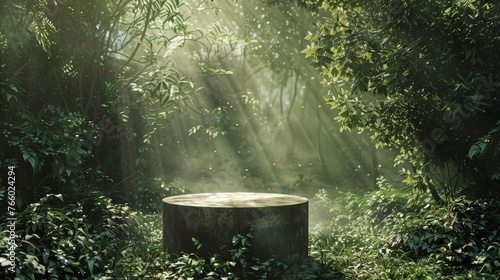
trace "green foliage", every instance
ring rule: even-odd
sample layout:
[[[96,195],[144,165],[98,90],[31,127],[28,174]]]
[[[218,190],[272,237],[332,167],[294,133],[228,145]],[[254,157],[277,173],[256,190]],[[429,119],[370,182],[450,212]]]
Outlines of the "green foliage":
[[[170,263],[169,255],[163,251],[162,244],[162,223],[160,214],[152,215],[140,215],[134,216],[137,227],[133,228],[134,238],[124,240],[113,261],[112,268],[112,277],[118,279],[167,279],[166,275],[169,271],[168,267]]]
[[[18,214],[18,221],[16,229],[17,236],[16,241],[18,245],[16,249],[16,276],[20,279],[46,279],[50,278],[63,279],[109,279],[111,272],[110,268],[119,248],[123,245],[123,237],[131,238],[129,225],[125,222],[131,222],[133,214],[124,206],[112,204],[110,200],[97,193],[91,193],[84,200],[69,204],[65,202],[62,195],[47,195],[38,202],[30,205],[23,211]],[[2,253],[0,263],[4,266],[5,260],[9,258],[7,253]],[[8,245],[4,239],[0,244],[2,251],[6,252]],[[3,267],[3,272],[7,274],[6,267]],[[7,224],[2,218],[2,226]],[[2,233],[7,232],[2,227]]]
[[[498,187],[498,162],[492,163],[496,148],[486,149],[482,160],[466,157],[478,154],[485,149],[485,138],[497,144],[498,101],[499,73],[500,66],[496,47],[499,43],[499,6],[486,0],[472,1],[424,1],[404,0],[340,1],[305,1],[319,12],[328,15],[317,23],[317,31],[308,35],[309,47],[304,51],[305,55],[312,58],[313,65],[329,78],[324,84],[332,90],[327,102],[339,111],[336,119],[344,129],[367,128],[378,145],[399,150],[401,155],[417,169],[439,176],[440,167],[451,162],[456,166],[456,172],[475,188],[474,194],[487,195]],[[461,185],[451,197],[456,196],[465,185]],[[443,187],[452,183],[444,179]],[[442,186],[427,185],[429,189]]]
[[[463,198],[456,200],[447,208],[435,203],[431,197],[421,193],[409,199],[407,191],[394,188],[383,179],[378,180],[379,189],[365,194],[346,193],[331,201],[325,192],[319,193],[316,199],[321,201],[321,209],[332,212],[331,224],[323,226],[323,231],[313,234],[311,243],[311,255],[320,259],[346,274],[346,277],[356,279],[458,279],[494,279],[499,270],[498,263],[498,252],[499,248],[498,233],[500,204],[496,201],[486,200],[472,202]]]
[[[233,236],[232,241],[233,246],[220,253],[209,253],[201,257],[201,253],[191,253],[169,254],[163,251],[161,242],[162,238],[161,219],[160,215],[145,215],[137,217],[138,237],[133,240],[127,240],[126,245],[122,249],[113,269],[113,277],[125,279],[261,279],[342,279],[341,274],[325,264],[321,265],[318,261],[310,260],[304,263],[287,264],[272,258],[265,260],[261,260],[252,256],[251,248],[253,236],[251,231]],[[194,245],[202,250],[203,244],[193,238]]]
[[[21,207],[26,203],[34,202],[46,194],[55,192],[69,194],[82,192],[90,188],[95,188],[109,180],[104,175],[93,153],[95,148],[102,140],[102,132],[94,123],[74,112],[65,112],[54,106],[48,105],[37,114],[27,111],[19,112],[19,119],[1,122],[0,126],[4,128],[2,137],[6,148],[2,153],[1,167],[17,166],[20,173],[25,179],[19,181],[17,187],[23,191],[18,193],[18,203]]]
[[[251,256],[251,242],[253,238],[251,228],[247,233],[234,235],[232,241],[232,248],[228,249],[226,254],[209,253],[209,258],[201,258],[194,254],[184,254],[175,257],[169,267],[172,274],[170,277],[185,277],[195,279],[274,279],[283,272],[287,268],[286,264],[279,262],[272,258],[263,261],[258,258]],[[194,244],[200,249],[203,245],[195,239],[193,239]]]
[[[458,266],[482,272],[495,273],[500,272],[500,238],[498,234],[498,229],[500,225],[500,205],[498,201],[487,200],[471,201],[460,199],[453,203],[450,211],[435,211],[434,215],[425,215],[420,226],[406,231],[404,238],[405,244],[414,256],[430,256],[442,262],[446,262],[451,266]],[[409,216],[407,220],[416,221],[415,217]],[[408,223],[404,227],[409,227]]]
[[[500,132],[500,120],[494,128],[485,135],[479,138],[470,148],[468,154],[468,158],[472,159],[476,157],[480,159],[487,160],[493,156],[493,158],[500,156],[500,143],[498,135]],[[488,169],[487,173],[490,174],[490,180],[500,180],[500,167],[495,165],[491,165]]]
[[[182,101],[188,98],[190,94],[184,90],[188,87],[194,88],[193,84],[181,77],[179,73],[173,69],[163,66],[157,66],[155,65],[141,78],[144,82],[139,85],[132,83],[132,90],[138,93],[142,96],[149,96],[151,99],[150,105],[154,105],[157,104],[161,108],[169,106],[179,109]]]
[[[262,262],[249,256],[252,236],[250,232],[233,237],[233,248],[227,250],[227,255],[211,254],[205,258],[201,257],[194,253],[168,254],[163,251],[161,243],[162,237],[161,217],[156,215],[142,217],[138,219],[140,237],[135,240],[129,240],[122,251],[114,269],[114,276],[123,279],[273,279],[269,278],[261,278],[270,273],[277,273],[283,269],[284,265],[272,259]],[[193,243],[199,248],[203,246],[194,238]]]
[[[77,113],[66,113],[55,107],[49,105],[36,116],[28,112],[24,113],[17,122],[7,123],[2,123],[7,129],[3,132],[11,149],[18,150],[24,160],[29,163],[32,168],[32,174],[35,175],[43,169],[47,169],[49,166],[53,169],[50,173],[64,183],[68,183],[71,178],[73,184],[82,183],[85,176],[83,167],[87,162],[93,158],[92,152],[92,148],[99,139],[99,131],[96,125],[86,119]]]
[[[263,260],[251,256],[251,244],[253,237],[251,229],[245,234],[238,234],[232,237],[233,248],[227,250],[227,253],[222,255],[210,253],[209,259],[202,259],[194,254],[187,255],[185,254],[174,259],[175,264],[170,265],[179,277],[193,277],[193,279],[293,279],[297,280],[320,279],[343,279],[343,275],[338,271],[332,269],[332,263],[326,262],[322,259],[316,260],[317,256],[312,253],[312,258],[306,260],[302,263],[293,263],[289,264],[281,262],[273,258]],[[195,245],[202,246],[197,240],[193,240]]]
[[[394,217],[410,211],[415,208],[417,203],[421,203],[418,197],[411,198],[406,191],[396,188],[390,184],[383,176],[377,179],[377,189],[366,193],[356,193],[352,192],[340,193],[340,197],[333,204],[327,193],[324,189],[318,192],[313,200],[316,208],[315,212],[330,212],[335,213],[335,218],[334,222],[338,224],[347,225],[356,219],[361,224],[366,223],[376,227],[381,226],[389,220],[393,221]]]
[[[151,168],[150,160],[155,154],[151,148],[151,138],[157,130],[165,126],[181,108],[183,103],[193,92],[193,84],[174,68],[169,60],[175,50],[182,46],[189,37],[189,32],[183,15],[180,11],[182,4],[178,1],[141,1],[121,0],[96,2],[80,1],[39,1],[35,3],[6,1],[0,22],[0,44],[2,56],[0,63],[0,89],[2,96],[2,130],[13,135],[6,135],[10,144],[2,146],[21,150],[18,154],[1,154],[8,160],[26,161],[33,170],[33,188],[50,187],[55,184],[52,180],[72,185],[98,185],[109,194],[120,193],[113,187],[120,187],[145,176],[151,176],[148,172]],[[104,185],[101,172],[110,178]],[[123,153],[125,149],[132,152]]]

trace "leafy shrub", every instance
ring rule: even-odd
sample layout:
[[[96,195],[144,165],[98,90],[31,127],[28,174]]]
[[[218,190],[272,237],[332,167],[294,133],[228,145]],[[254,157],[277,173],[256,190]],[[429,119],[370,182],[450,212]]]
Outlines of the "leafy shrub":
[[[44,164],[52,164],[46,160],[51,157],[56,162],[52,163],[56,167],[54,171],[58,171],[59,176],[69,176],[77,170],[70,167],[80,166],[83,161],[91,156],[91,151],[89,148],[97,141],[98,133],[98,127],[80,115],[81,114],[71,112],[67,113],[53,106],[48,106],[36,116],[28,113],[22,115],[20,124],[12,123],[6,125],[10,127],[9,131],[4,132],[8,137],[10,146],[18,148],[20,151],[24,160],[30,163],[34,175],[44,167]],[[65,182],[65,178],[61,178]]]
[[[359,279],[458,279],[497,279],[493,276],[498,274],[499,254],[499,244],[498,229],[500,225],[499,201],[487,200],[470,201],[463,199],[457,200],[447,207],[435,202],[430,195],[421,193],[412,197],[407,191],[390,186],[385,180],[379,178],[379,189],[364,194],[344,193],[330,200],[325,190],[319,193],[317,199],[322,210],[331,212],[331,223],[312,235],[310,243],[311,255],[345,274],[348,278]]]
[[[126,222],[134,215],[126,207],[112,204],[110,200],[96,193],[90,193],[88,198],[80,203],[70,204],[64,203],[62,195],[47,195],[38,202],[30,205],[22,212],[18,214],[18,226],[16,230],[20,239],[16,252],[16,278],[25,279],[109,279],[113,260],[118,249],[122,246],[124,237],[129,237],[129,227]],[[0,247],[6,251],[7,245],[6,238],[0,242]],[[6,256],[4,252],[0,258],[1,265],[6,265]],[[7,268],[3,266],[3,272],[7,274]],[[1,232],[5,233],[3,227]]]
[[[408,211],[415,206],[408,203],[409,199],[408,193],[404,190],[398,189],[390,185],[384,177],[381,177],[376,180],[377,186],[377,190],[365,193],[345,192],[347,193],[340,192],[335,200],[330,199],[327,191],[323,189],[318,192],[313,200],[312,207],[317,207],[316,212],[330,212],[333,217],[332,221],[335,225],[351,223],[354,219],[361,223],[367,223],[375,226],[392,219],[395,216]]]
[[[18,187],[25,190],[22,195],[26,196],[24,202],[32,202],[37,200],[45,194],[78,191],[84,187],[95,186],[106,178],[95,163],[92,151],[93,146],[99,141],[100,133],[98,127],[92,122],[83,117],[79,113],[65,112],[53,106],[48,106],[37,115],[27,112],[22,113],[18,120],[8,123],[2,123],[2,127],[6,128],[3,132],[9,147],[0,163],[2,167],[12,163],[24,172],[23,177],[33,179]],[[62,189],[62,183],[67,187]],[[22,179],[19,183],[26,181]],[[28,172],[29,168],[33,172]]]
[[[480,272],[496,273],[500,272],[500,235],[498,231],[500,227],[500,201],[484,200],[470,201],[463,198],[454,202],[451,206],[451,211],[435,211],[438,215],[427,215],[419,227],[405,233],[404,243],[415,257],[429,256],[453,266],[463,268],[474,269]]]
[[[137,225],[136,234],[133,239],[127,239],[123,240],[122,246],[117,252],[116,257],[112,265],[112,276],[116,279],[166,279],[163,275],[168,271],[169,259],[169,255],[163,251],[162,242],[162,224],[161,215],[155,214],[153,215],[138,215],[134,217]]]

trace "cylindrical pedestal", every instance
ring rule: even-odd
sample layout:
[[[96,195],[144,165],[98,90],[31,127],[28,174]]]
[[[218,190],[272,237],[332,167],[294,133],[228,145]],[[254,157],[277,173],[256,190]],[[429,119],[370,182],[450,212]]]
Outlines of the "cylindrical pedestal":
[[[220,253],[232,247],[231,240],[237,234],[245,234],[249,228],[253,228],[252,255],[264,259],[274,255],[283,260],[291,258],[295,259],[307,256],[308,246],[308,200],[302,197],[289,195],[262,193],[231,192],[227,193],[204,193],[174,196],[163,199],[163,249],[172,252],[193,252],[197,251],[191,238],[196,238],[203,245],[202,253],[207,250],[216,253]]]

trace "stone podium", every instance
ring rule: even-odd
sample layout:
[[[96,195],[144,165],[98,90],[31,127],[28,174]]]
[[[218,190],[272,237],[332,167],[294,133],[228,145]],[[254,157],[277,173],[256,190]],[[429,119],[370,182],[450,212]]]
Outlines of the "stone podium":
[[[235,192],[227,192],[223,193],[203,193],[174,196],[163,199],[163,249],[170,252],[197,252],[191,238],[196,238],[202,245],[200,253],[204,254],[208,251],[215,253],[220,253],[232,248],[232,237],[238,234],[245,234],[251,227],[253,237],[251,251],[253,256],[265,259],[273,255],[282,260],[295,260],[307,256],[308,250],[308,199],[299,196],[265,193]]]

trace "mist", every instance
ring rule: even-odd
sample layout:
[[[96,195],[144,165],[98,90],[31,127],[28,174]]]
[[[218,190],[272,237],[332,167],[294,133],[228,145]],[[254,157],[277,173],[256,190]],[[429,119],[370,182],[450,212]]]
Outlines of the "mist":
[[[182,113],[173,117],[172,121],[156,133],[152,141],[155,151],[154,168],[156,175],[164,180],[187,186],[191,192],[244,191],[290,193],[312,198],[318,190],[326,188],[335,191],[353,189],[360,190],[374,188],[374,178],[381,175],[391,178],[395,175],[392,170],[393,156],[390,152],[378,149],[374,151],[369,135],[355,131],[340,131],[340,127],[333,119],[336,113],[324,102],[329,90],[321,84],[322,76],[300,52],[304,49],[307,32],[314,29],[314,18],[303,9],[290,5],[271,6],[258,2],[217,1],[217,3],[192,1],[185,4],[185,9],[190,12],[189,22],[192,28],[212,30],[227,45],[218,44],[206,45],[198,41],[186,41],[185,45],[174,52],[170,62],[192,81],[197,89],[196,94],[188,101]]]

